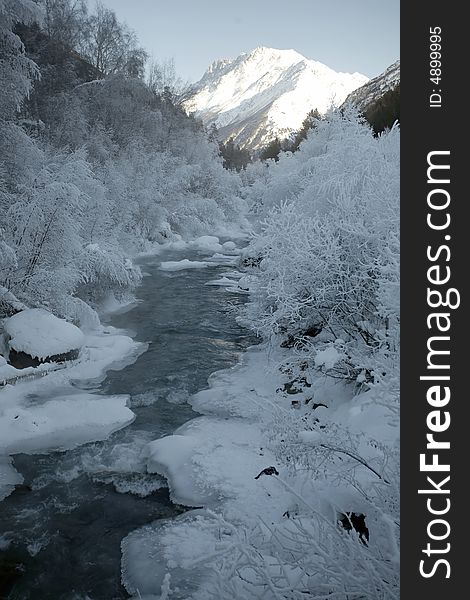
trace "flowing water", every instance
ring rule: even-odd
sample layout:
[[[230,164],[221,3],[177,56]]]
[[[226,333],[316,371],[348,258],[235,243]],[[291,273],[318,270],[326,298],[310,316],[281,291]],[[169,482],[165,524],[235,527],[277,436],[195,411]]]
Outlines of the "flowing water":
[[[137,414],[135,421],[103,442],[91,443],[70,451],[45,455],[16,455],[14,465],[25,477],[25,484],[0,504],[0,528],[12,542],[6,551],[0,553],[0,578],[7,580],[10,573],[15,581],[9,592],[0,598],[23,600],[70,600],[74,599],[109,600],[129,598],[120,582],[120,541],[131,531],[159,518],[175,516],[185,509],[171,503],[164,480],[145,473],[145,444],[171,432],[196,415],[187,403],[188,396],[206,387],[209,373],[235,364],[241,352],[254,342],[253,335],[236,325],[234,308],[244,298],[204,284],[228,269],[222,266],[171,272],[158,271],[159,260],[177,260],[184,257],[175,253],[141,260],[141,265],[146,275],[138,292],[139,303],[129,311],[114,316],[110,324],[130,331],[136,340],[149,342],[148,350],[133,364],[119,371],[111,371],[94,392],[102,394],[130,394],[130,408]],[[19,564],[22,576],[17,577]]]

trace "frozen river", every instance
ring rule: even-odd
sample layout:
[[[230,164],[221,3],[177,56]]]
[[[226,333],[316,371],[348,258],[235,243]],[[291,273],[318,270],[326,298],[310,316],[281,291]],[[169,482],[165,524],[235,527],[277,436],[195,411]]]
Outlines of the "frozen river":
[[[139,341],[149,342],[149,347],[133,364],[119,371],[110,371],[103,383],[90,391],[100,394],[130,394],[130,409],[137,415],[135,421],[103,442],[90,443],[67,452],[38,455],[17,455],[14,462],[16,469],[24,476],[25,484],[0,504],[0,530],[13,540],[7,551],[1,553],[0,575],[6,582],[9,573],[20,563],[23,569],[6,598],[10,600],[70,600],[74,599],[109,600],[129,598],[120,581],[120,541],[131,531],[157,519],[179,514],[184,508],[171,504],[164,479],[145,472],[145,449],[147,442],[171,433],[179,426],[196,415],[186,402],[188,396],[206,387],[208,377],[212,372],[235,364],[240,353],[254,342],[253,335],[236,324],[234,307],[245,297],[228,293],[222,288],[204,285],[227,271],[227,266],[214,265],[204,268],[165,272],[158,269],[160,262],[185,258],[178,252],[142,259],[141,266],[146,275],[138,292],[139,303],[130,310],[113,316],[111,325],[130,331]],[[77,386],[90,390],[90,386],[78,381]]]

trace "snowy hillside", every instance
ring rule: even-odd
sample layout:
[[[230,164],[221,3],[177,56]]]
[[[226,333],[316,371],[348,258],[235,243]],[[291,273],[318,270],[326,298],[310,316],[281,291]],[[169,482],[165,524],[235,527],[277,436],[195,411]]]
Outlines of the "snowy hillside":
[[[394,89],[400,82],[400,61],[398,60],[386,69],[383,73],[369,81],[359,88],[351,92],[347,98],[346,102],[352,101],[362,111],[367,110],[368,107],[390,90]]]
[[[298,130],[308,112],[316,108],[322,114],[332,105],[337,106],[342,104],[349,93],[365,84],[369,79],[362,74],[338,73],[321,63],[306,58],[294,50],[281,50],[259,47],[248,53],[244,53],[233,60],[220,60],[212,64],[199,82],[193,86],[192,95],[185,103],[186,110],[202,119],[205,125],[215,124],[219,130],[220,138],[225,140],[233,136],[238,144],[253,148],[262,146],[277,136],[283,138],[293,131]]]

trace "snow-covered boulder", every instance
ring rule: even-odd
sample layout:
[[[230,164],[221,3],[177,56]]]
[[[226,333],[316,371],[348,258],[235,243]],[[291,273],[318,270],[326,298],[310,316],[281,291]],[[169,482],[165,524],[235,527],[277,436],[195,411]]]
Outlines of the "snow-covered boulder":
[[[6,342],[9,352],[9,361],[15,368],[24,368],[38,365],[45,362],[61,362],[77,358],[84,341],[84,335],[79,328],[43,309],[27,309],[12,316],[4,321],[4,328],[6,336]]]

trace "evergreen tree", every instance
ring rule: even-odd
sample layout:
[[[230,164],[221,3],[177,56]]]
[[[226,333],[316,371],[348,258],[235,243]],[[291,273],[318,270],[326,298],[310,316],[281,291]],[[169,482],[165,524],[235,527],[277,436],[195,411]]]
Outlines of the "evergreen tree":
[[[286,145],[286,151],[296,152],[301,144],[307,137],[308,132],[316,127],[316,122],[321,119],[321,116],[317,109],[313,109],[309,111],[309,112],[303,122],[301,128],[294,136],[292,141]]]
[[[277,137],[269,143],[260,153],[260,159],[264,161],[265,160],[273,159],[277,162],[279,159],[279,155],[282,149],[280,140]]]
[[[219,142],[219,149],[220,153],[223,158],[223,167],[230,170],[235,170],[239,172],[247,166],[251,161],[251,156],[248,150],[240,147],[239,145],[234,143],[234,138],[232,137],[226,142]]]
[[[364,113],[364,116],[373,129],[375,134],[379,134],[386,129],[390,129],[396,121],[400,121],[400,85],[397,85],[394,89],[387,91],[384,95],[369,106]]]

